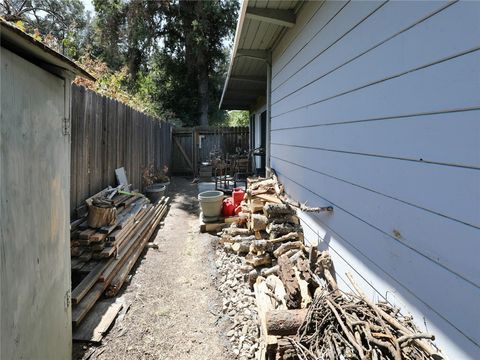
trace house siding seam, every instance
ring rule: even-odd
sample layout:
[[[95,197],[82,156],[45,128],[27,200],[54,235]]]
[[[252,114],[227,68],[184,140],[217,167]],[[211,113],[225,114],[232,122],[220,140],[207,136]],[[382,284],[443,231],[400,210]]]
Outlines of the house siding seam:
[[[413,314],[418,325],[435,334],[439,344],[452,359],[480,358],[480,266],[478,260],[480,247],[480,153],[480,115],[480,37],[472,34],[480,34],[480,2],[332,2],[305,3],[298,14],[296,26],[289,29],[272,53],[271,162],[291,197],[314,206],[333,205],[333,214],[302,215],[307,242],[318,242],[321,249],[330,249],[340,286],[348,290],[345,273],[351,271],[363,288],[375,299],[383,298],[402,307],[403,312]]]

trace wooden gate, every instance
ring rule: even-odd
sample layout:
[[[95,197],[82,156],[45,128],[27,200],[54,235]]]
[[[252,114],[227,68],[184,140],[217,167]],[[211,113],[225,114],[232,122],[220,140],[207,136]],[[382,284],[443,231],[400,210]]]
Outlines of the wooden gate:
[[[209,161],[211,152],[218,151],[225,154],[233,154],[239,151],[249,151],[249,127],[221,127],[217,128],[209,127],[194,127],[192,128],[179,128],[173,129],[172,140],[172,172],[176,174],[197,174],[199,162]]]

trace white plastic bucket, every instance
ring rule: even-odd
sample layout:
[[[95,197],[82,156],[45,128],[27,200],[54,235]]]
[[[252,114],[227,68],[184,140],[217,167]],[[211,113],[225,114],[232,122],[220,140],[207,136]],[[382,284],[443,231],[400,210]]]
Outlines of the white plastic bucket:
[[[205,191],[199,194],[198,197],[202,211],[204,219],[212,220],[213,219],[217,220],[221,213],[224,195],[223,191],[212,190],[208,191]]]

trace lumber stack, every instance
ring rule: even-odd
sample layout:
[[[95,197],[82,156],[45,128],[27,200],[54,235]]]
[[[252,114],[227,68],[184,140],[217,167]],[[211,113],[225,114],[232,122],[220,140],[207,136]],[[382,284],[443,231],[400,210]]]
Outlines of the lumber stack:
[[[102,295],[109,297],[115,296],[121,288],[132,268],[168,210],[168,204],[169,198],[163,197],[155,204],[151,204],[146,198],[139,194],[117,194],[112,199],[117,210],[117,216],[114,224],[95,229],[87,227],[86,219],[82,222],[78,220],[72,223],[71,237],[72,269],[72,320],[74,327],[79,324]]]
[[[432,344],[433,336],[419,331],[409,317],[403,317],[398,309],[385,302],[375,304],[363,294],[351,275],[346,274],[357,294],[346,294],[338,288],[333,262],[328,252],[318,252],[316,247],[304,243],[303,231],[296,211],[333,211],[330,207],[312,208],[289,200],[276,176],[266,179],[249,179],[247,192],[237,221],[219,233],[221,243],[226,251],[234,252],[243,257],[243,264],[240,268],[255,294],[260,330],[260,359],[395,359],[443,359],[442,354]]]

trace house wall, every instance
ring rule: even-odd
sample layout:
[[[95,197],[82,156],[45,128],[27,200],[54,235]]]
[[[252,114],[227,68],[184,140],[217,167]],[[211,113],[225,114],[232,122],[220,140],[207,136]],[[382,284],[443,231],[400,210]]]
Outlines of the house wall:
[[[271,126],[271,163],[291,197],[314,206],[333,205],[334,213],[303,216],[306,239],[331,252],[340,286],[345,289],[350,288],[345,273],[350,271],[366,292],[376,299],[385,299],[401,307],[403,313],[412,313],[419,327],[436,335],[438,343],[452,359],[480,358],[480,213],[480,2],[419,2],[329,1],[306,3],[298,12],[296,26],[288,30],[273,52]]]
[[[69,85],[65,86],[65,80],[42,69],[1,47],[1,66],[0,179],[0,281],[1,336],[0,359],[71,359],[70,255],[69,236],[69,203],[70,139],[63,132],[63,119],[69,116]]]

